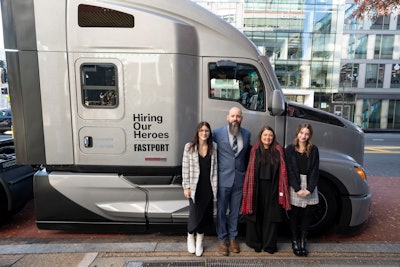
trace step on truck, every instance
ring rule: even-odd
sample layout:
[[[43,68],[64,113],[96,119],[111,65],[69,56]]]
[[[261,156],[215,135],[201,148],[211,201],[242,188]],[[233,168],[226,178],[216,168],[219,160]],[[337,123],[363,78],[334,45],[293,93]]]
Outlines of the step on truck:
[[[338,230],[343,231],[363,224],[368,218],[371,199],[368,183],[363,168],[364,146],[364,133],[358,126],[337,116],[299,104],[286,101],[268,58],[262,55],[252,42],[232,26],[194,2],[182,0],[112,0],[108,1],[88,0],[2,0],[2,15],[12,108],[14,119],[17,159],[20,164],[32,164],[44,167],[34,176],[34,195],[37,226],[42,229],[102,228],[123,229],[147,229],[154,224],[185,224],[188,214],[188,202],[184,197],[181,185],[181,163],[184,144],[191,139],[198,121],[208,121],[213,129],[226,124],[227,111],[233,106],[241,107],[244,117],[243,126],[252,132],[253,144],[262,125],[269,125],[275,129],[278,141],[284,146],[292,142],[297,125],[303,122],[312,124],[314,131],[313,141],[320,148],[320,182],[318,186],[321,200],[313,224],[314,229],[324,229],[336,225]],[[253,89],[252,97],[244,97],[243,92],[248,83]]]

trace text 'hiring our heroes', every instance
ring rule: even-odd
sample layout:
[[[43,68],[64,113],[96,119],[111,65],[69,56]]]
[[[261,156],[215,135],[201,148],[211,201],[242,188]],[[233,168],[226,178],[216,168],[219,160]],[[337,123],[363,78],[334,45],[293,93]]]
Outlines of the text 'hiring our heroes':
[[[163,115],[158,115],[146,114],[139,113],[137,114],[133,114],[133,135],[135,140],[140,141],[156,141],[165,140],[169,138],[169,132],[162,132],[158,131],[158,126],[162,125],[163,121]],[[134,151],[151,151],[164,152],[168,151],[169,145],[168,143],[163,143],[155,142],[157,143],[151,142],[153,143],[134,143]]]

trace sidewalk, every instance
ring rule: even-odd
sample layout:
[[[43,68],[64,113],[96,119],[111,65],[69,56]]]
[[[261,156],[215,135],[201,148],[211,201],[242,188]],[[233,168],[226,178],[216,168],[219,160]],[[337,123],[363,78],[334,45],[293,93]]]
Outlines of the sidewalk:
[[[308,257],[297,257],[292,254],[290,243],[278,243],[278,252],[272,255],[264,252],[257,253],[241,242],[241,254],[232,254],[228,257],[218,256],[217,245],[214,240],[206,241],[203,257],[197,257],[186,252],[186,242],[147,242],[125,243],[58,243],[36,244],[20,244],[0,245],[0,266],[25,267],[48,266],[67,267],[100,267],[107,266],[120,267],[163,266],[244,266],[265,266],[269,265],[278,266],[381,266],[400,266],[400,243],[387,243],[383,242],[371,243],[310,243],[310,253]]]

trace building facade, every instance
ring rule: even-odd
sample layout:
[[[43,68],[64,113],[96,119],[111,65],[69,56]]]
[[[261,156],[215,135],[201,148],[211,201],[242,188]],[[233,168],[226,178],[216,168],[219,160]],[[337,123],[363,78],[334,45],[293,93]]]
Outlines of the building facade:
[[[213,0],[207,1],[193,0],[235,26],[254,42],[261,52],[269,57],[286,97],[290,100],[303,103],[344,117],[366,130],[379,129],[400,129],[400,48],[394,44],[400,43],[400,19],[395,15],[379,18],[375,21],[357,21],[349,17],[355,7],[352,0]]]

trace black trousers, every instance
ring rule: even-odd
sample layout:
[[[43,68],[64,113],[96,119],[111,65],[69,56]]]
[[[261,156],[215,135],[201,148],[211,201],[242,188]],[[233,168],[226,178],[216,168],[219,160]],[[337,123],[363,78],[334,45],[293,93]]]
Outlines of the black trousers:
[[[289,213],[290,225],[292,233],[293,234],[297,234],[297,229],[301,229],[299,230],[303,232],[308,232],[310,223],[312,218],[312,214],[314,210],[315,206],[316,205],[309,205],[304,208],[295,206],[292,205]]]

